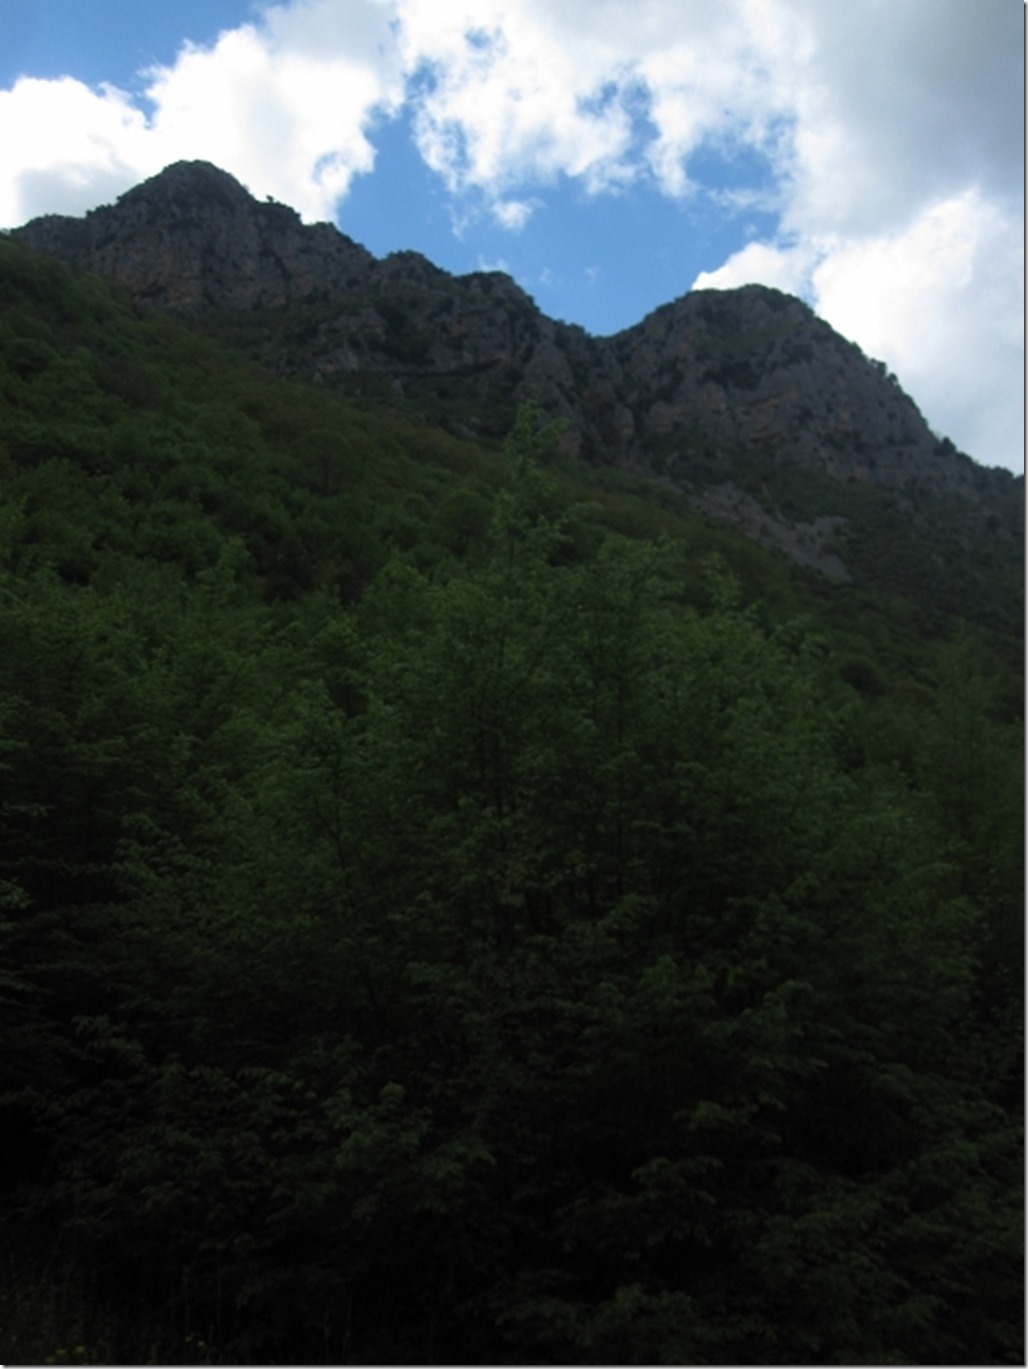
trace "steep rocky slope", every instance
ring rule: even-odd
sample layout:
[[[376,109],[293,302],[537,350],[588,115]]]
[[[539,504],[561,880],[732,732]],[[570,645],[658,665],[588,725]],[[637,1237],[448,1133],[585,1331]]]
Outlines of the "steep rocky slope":
[[[843,512],[842,506],[813,509],[820,519],[800,526],[761,492],[774,471],[800,469],[819,479],[881,490],[900,500],[917,523],[925,499],[965,511],[972,535],[1012,543],[1023,526],[1021,482],[1003,470],[985,468],[934,435],[896,380],[794,298],[763,286],[689,293],[613,337],[599,338],[545,316],[511,278],[496,272],[453,277],[411,251],[378,260],[329,224],[307,226],[283,204],[256,201],[234,178],[205,162],[179,163],[80,220],[49,215],[15,231],[15,238],[68,264],[121,280],[139,304],[228,324],[269,366],[357,389],[378,386],[377,394],[403,396],[431,416],[485,432],[503,430],[514,402],[529,395],[568,423],[566,446],[591,462],[621,466],[672,483],[719,517],[731,518],[792,554],[834,575],[842,566],[825,547],[839,526],[823,519]]]
[[[102,207],[81,219],[52,215],[34,221],[13,235],[74,267],[121,280],[141,304],[193,314],[207,309],[287,308],[318,296],[353,288],[375,264],[372,256],[327,225],[304,227],[295,212],[279,204],[256,202],[234,178],[208,163],[178,163],[122,196],[115,206]]]

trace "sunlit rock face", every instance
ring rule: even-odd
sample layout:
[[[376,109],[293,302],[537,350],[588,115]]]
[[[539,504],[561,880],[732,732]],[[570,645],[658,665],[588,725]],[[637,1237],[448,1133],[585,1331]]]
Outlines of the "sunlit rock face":
[[[182,313],[268,311],[262,359],[284,373],[307,374],[328,382],[364,374],[386,380],[399,395],[432,384],[439,399],[484,411],[498,398],[511,403],[530,396],[567,423],[566,447],[593,462],[623,466],[697,493],[725,485],[742,466],[797,467],[843,482],[876,486],[905,498],[945,495],[974,506],[1000,501],[1021,508],[1021,483],[1005,471],[982,468],[935,436],[896,380],[792,296],[761,286],[689,293],[613,337],[599,338],[545,316],[515,281],[496,271],[454,277],[413,252],[398,252],[380,261],[329,224],[305,225],[288,206],[255,200],[233,177],[206,162],[179,163],[81,219],[47,215],[16,231],[15,237],[67,264],[121,280],[140,305]]]

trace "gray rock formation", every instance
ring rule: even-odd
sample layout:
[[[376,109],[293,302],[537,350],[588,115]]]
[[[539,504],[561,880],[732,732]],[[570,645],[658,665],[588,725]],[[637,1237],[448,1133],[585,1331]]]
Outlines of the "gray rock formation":
[[[396,392],[428,393],[488,410],[492,401],[535,397],[547,412],[568,420],[568,445],[589,461],[619,465],[673,483],[717,515],[753,525],[752,495],[745,505],[717,494],[743,463],[797,467],[840,481],[876,486],[904,498],[943,497],[974,506],[1021,504],[1021,483],[1006,471],[984,468],[933,435],[913,402],[883,367],[836,333],[799,300],[763,286],[689,293],[609,339],[546,318],[526,293],[501,272],[452,277],[412,251],[378,260],[329,224],[305,226],[291,209],[273,202],[259,203],[231,176],[204,162],[179,163],[80,220],[49,215],[16,230],[13,236],[69,265],[119,279],[139,304],[189,315],[270,311],[283,315],[265,359],[282,371],[341,381],[363,376],[385,378]],[[786,548],[799,546],[795,530],[764,509],[764,533]],[[817,537],[802,554],[816,565]],[[822,568],[833,574],[827,551]]]
[[[122,281],[139,303],[180,313],[196,313],[209,309],[283,309],[354,288],[374,265],[373,257],[327,224],[304,226],[296,213],[282,204],[257,202],[233,177],[206,162],[177,163],[120,197],[116,204],[94,210],[81,219],[50,215],[33,221],[12,235],[69,265]]]

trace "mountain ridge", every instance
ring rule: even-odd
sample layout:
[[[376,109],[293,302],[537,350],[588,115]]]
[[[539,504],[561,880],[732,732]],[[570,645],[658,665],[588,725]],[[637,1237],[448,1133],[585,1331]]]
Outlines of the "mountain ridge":
[[[710,466],[688,465],[699,513],[658,460],[711,430],[674,429],[676,393],[703,375],[697,405],[749,396],[778,371],[798,387],[819,359],[787,359],[807,316],[761,292],[668,309],[618,352],[546,326],[499,276],[457,285],[409,256],[364,276],[363,259],[321,234],[356,285],[321,302],[176,316],[134,303],[126,289],[0,237],[0,700],[5,800],[0,837],[3,1025],[0,1321],[12,1362],[196,1364],[1023,1364],[1023,574],[934,498],[775,461],[764,438]],[[455,436],[459,424],[501,425],[523,379],[501,359],[534,328],[537,376],[552,346],[576,404],[609,383],[621,404],[664,385],[665,450],[639,442],[645,477],[566,456],[528,403],[499,442]],[[222,208],[188,202],[138,237],[137,267],[167,256],[168,280],[285,289],[292,279],[256,226],[271,221],[228,188]],[[756,545],[767,537],[819,536],[855,584],[829,582]],[[784,429],[785,383],[776,409],[703,419]],[[341,341],[342,316],[361,369],[313,370]],[[251,254],[231,254],[234,215]],[[107,223],[129,257],[125,219]],[[682,377],[657,369],[678,348]],[[207,223],[211,259],[193,250]]]
[[[243,330],[246,348],[274,370],[414,404],[434,419],[492,437],[504,430],[517,403],[529,397],[565,425],[564,448],[593,464],[617,466],[674,486],[719,518],[735,521],[799,559],[797,526],[760,495],[761,472],[796,469],[841,485],[866,486],[898,499],[917,525],[926,499],[956,508],[966,537],[1016,542],[1023,529],[1023,477],[978,463],[932,432],[897,380],[795,298],[763,285],[691,292],[654,310],[633,326],[603,338],[546,316],[513,279],[496,271],[454,276],[412,251],[379,259],[330,224],[304,225],[295,211],[274,201],[259,202],[232,176],[207,162],[179,162],[80,219],[47,215],[13,231],[11,237],[72,267],[120,280],[137,304]],[[842,579],[845,566],[827,547],[839,525],[807,535],[806,563]],[[844,514],[841,506],[816,509],[820,518]]]

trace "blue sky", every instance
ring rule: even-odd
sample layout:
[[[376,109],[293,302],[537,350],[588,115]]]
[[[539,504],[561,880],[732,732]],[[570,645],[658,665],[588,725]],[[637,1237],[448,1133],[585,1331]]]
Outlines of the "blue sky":
[[[699,272],[719,265],[763,230],[774,230],[775,215],[750,209],[727,213],[704,194],[677,202],[649,184],[606,194],[601,200],[565,174],[538,189],[528,231],[513,233],[494,220],[484,196],[469,195],[456,211],[439,177],[429,169],[416,150],[409,113],[386,122],[372,134],[377,153],[375,174],[356,178],[335,219],[341,229],[377,255],[412,247],[454,274],[489,266],[512,274],[546,313],[603,335],[631,325],[656,307],[686,292]],[[709,155],[702,160],[712,184],[731,185],[740,175],[736,161],[755,162],[751,156],[723,159]],[[754,177],[763,169],[747,166]]]
[[[238,26],[254,16],[249,4],[231,0],[176,0],[175,4],[149,3],[145,0],[0,0],[4,36],[0,46],[0,88],[9,88],[19,75],[55,78],[70,74],[92,86],[107,82],[129,89],[139,85],[139,72],[156,63],[172,64],[184,40],[201,44],[214,42],[221,31]]]
[[[1023,8],[1012,0],[864,0],[846,7],[823,0],[365,0],[178,0],[0,0],[0,227],[46,212],[83,213],[180,158],[206,158],[314,220],[329,219],[376,254],[412,247],[449,271],[506,269],[550,314],[602,334],[617,331],[691,288],[761,281],[802,295],[825,319],[895,371],[932,426],[982,462],[1023,470]]]

